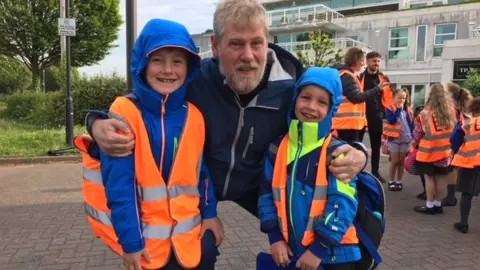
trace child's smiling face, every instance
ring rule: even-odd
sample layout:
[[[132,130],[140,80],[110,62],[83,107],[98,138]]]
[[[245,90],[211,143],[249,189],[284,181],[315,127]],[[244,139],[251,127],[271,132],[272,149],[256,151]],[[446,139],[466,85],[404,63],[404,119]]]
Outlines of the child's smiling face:
[[[151,88],[159,93],[166,95],[175,91],[181,87],[184,83],[187,75],[188,67],[188,53],[185,49],[169,47],[167,48],[163,48],[153,52],[149,56],[149,62],[146,71],[146,79]]]
[[[330,94],[325,90],[315,85],[306,85],[301,91],[296,101],[295,110],[295,114],[298,119],[303,122],[314,122],[318,123],[324,120],[328,114],[331,102]]]

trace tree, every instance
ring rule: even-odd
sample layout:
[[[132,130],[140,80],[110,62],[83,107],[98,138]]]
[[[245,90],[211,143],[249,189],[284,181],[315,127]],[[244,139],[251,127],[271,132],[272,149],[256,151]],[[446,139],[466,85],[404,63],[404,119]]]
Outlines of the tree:
[[[326,34],[323,34],[317,31],[309,33],[308,39],[311,43],[309,47],[313,52],[313,59],[310,59],[308,50],[304,51],[298,51],[297,55],[301,63],[306,67],[316,66],[319,67],[325,67],[333,65],[334,63],[341,62],[343,58],[342,50],[334,48],[332,38]]]
[[[21,59],[32,73],[33,77],[32,86],[38,89],[38,83],[43,70],[53,65],[59,64],[61,59],[60,38],[58,34],[58,19],[60,15],[59,0],[1,0],[0,5],[0,53]],[[71,38],[71,44],[72,66],[78,67],[95,64],[102,60],[112,48],[117,47],[113,43],[118,37],[119,28],[122,23],[119,7],[119,0],[71,0],[70,17],[76,19],[76,36]]]
[[[0,94],[9,94],[15,92],[24,90],[30,85],[32,78],[31,73],[20,60],[2,55],[0,55]]]
[[[462,86],[467,89],[470,90],[473,96],[480,96],[480,73],[475,69],[471,69],[467,77],[467,80],[463,82]]]

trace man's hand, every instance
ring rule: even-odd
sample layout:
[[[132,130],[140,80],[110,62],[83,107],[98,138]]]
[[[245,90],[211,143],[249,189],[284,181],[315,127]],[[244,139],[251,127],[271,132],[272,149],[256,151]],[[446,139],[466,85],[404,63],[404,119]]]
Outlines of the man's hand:
[[[93,137],[99,146],[102,151],[108,155],[114,157],[123,157],[127,156],[131,154],[134,147],[135,141],[133,134],[130,129],[127,123],[114,119],[107,119],[105,120],[96,120],[93,124],[92,129],[92,133]],[[122,133],[129,135],[122,135],[118,133]]]
[[[296,267],[301,269],[304,270],[316,270],[320,267],[321,259],[315,256],[311,251],[307,250],[306,250],[299,259],[296,264]]]
[[[383,90],[385,87],[388,87],[392,85],[392,83],[390,82],[381,82],[378,86],[379,88]]]
[[[335,150],[332,154],[335,158],[343,154],[343,158],[334,159],[330,164],[329,167],[330,172],[339,180],[347,184],[349,184],[352,178],[356,176],[364,167],[366,163],[366,157],[365,153],[361,151],[356,149],[349,145],[342,145]]]
[[[214,235],[216,239],[216,246],[219,247],[222,243],[224,239],[224,230],[223,225],[219,218],[218,217],[216,218],[206,219],[202,220],[201,230],[199,238],[201,239],[206,231],[211,230]]]
[[[271,245],[271,250],[272,256],[277,266],[281,266],[286,267],[291,263],[290,258],[289,256],[293,256],[293,252],[290,249],[288,245],[285,241],[279,241]]]
[[[141,270],[143,269],[141,265],[141,260],[142,256],[148,263],[151,263],[151,259],[145,249],[142,250],[134,253],[125,253],[124,256],[124,262],[125,270]]]

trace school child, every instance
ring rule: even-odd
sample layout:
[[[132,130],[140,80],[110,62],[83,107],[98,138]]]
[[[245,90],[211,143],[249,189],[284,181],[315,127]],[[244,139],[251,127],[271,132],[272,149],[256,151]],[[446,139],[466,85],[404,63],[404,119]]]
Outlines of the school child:
[[[442,84],[437,84],[433,85],[423,111],[419,114],[414,131],[414,140],[413,147],[417,149],[416,162],[415,164],[417,171],[425,176],[426,195],[427,199],[425,204],[414,208],[416,212],[432,215],[443,213],[442,200],[445,195],[446,184],[447,178],[452,169],[450,165],[452,158],[452,152],[449,139],[454,130],[456,123],[456,113],[452,105],[451,97]]]
[[[327,156],[328,152],[344,143],[331,137],[332,120],[342,100],[342,88],[339,73],[336,69],[314,67],[307,70],[297,83],[291,115],[289,119],[289,132],[282,140],[276,151],[270,151],[266,163],[266,177],[261,187],[261,194],[259,200],[259,214],[261,222],[261,231],[268,234],[273,259],[278,266],[291,267],[292,258],[297,258],[295,266],[302,269],[318,269],[320,265],[326,270],[335,269],[354,269],[354,263],[362,257],[355,228],[352,224],[356,216],[358,204],[356,197],[356,176],[348,185],[334,178],[327,170]]]
[[[404,163],[406,154],[409,150],[413,137],[413,112],[409,105],[408,93],[406,89],[397,89],[394,93],[394,104],[390,107],[386,109],[386,116],[387,120],[384,127],[384,135],[388,137],[388,146],[391,158],[390,167],[390,179],[388,186],[391,191],[401,191],[403,188],[402,181],[404,170]]]
[[[468,233],[468,219],[471,207],[472,197],[480,195],[480,97],[475,97],[470,104],[468,110],[471,114],[471,117],[465,116],[461,125],[459,124],[456,129],[451,138],[452,150],[456,153],[451,164],[458,168],[458,182],[456,188],[457,191],[462,193],[460,201],[460,221],[454,224],[455,229],[463,233]]]
[[[469,90],[462,88],[457,84],[449,82],[444,84],[444,86],[451,95],[452,99],[457,115],[457,122],[460,123],[464,121],[466,114],[467,108],[472,96]],[[449,174],[448,178],[447,193],[446,197],[442,201],[442,206],[456,206],[457,202],[457,199],[455,195],[455,188],[458,176],[457,170],[453,167],[453,171]]]
[[[111,106],[109,114],[128,123],[137,140],[132,155],[121,158],[111,157],[101,151],[100,177],[97,166],[93,164],[93,159],[85,161],[89,174],[84,175],[84,190],[91,225],[94,231],[110,248],[123,257],[126,269],[213,269],[218,253],[217,246],[222,239],[215,239],[214,233],[222,233],[216,210],[217,203],[207,169],[202,162],[203,148],[205,140],[205,127],[203,117],[199,110],[185,99],[186,87],[200,66],[200,58],[193,40],[184,26],[173,21],[154,19],[147,23],[137,40],[133,50],[131,66],[135,88],[132,94],[125,97],[118,97]],[[89,178],[101,178],[98,182],[85,184]]]
[[[421,180],[423,191],[416,196],[418,200],[419,199],[425,201],[426,199],[426,193],[425,182],[425,178],[423,174],[421,174],[419,175]],[[416,120],[421,111],[423,110],[424,106],[419,106],[414,109],[413,117],[414,121],[413,126],[415,126]]]

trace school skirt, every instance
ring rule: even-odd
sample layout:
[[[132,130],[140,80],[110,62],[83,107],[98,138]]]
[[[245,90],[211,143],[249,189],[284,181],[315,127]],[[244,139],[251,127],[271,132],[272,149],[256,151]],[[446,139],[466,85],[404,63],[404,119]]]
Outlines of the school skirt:
[[[463,168],[459,168],[456,189],[458,192],[467,193],[471,195],[472,196],[478,196],[480,193],[480,167],[476,167],[471,169]]]
[[[417,160],[415,162],[415,167],[420,175],[436,176],[437,175],[447,175],[453,171],[453,167],[452,166],[442,167],[436,166],[432,163],[421,162]]]

